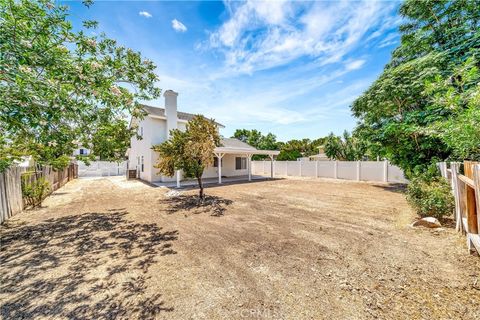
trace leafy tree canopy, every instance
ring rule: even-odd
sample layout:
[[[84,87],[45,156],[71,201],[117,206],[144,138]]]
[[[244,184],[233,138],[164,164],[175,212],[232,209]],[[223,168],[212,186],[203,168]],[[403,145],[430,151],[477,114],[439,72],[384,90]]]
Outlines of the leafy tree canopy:
[[[258,130],[237,129],[232,137],[238,139],[260,150],[280,150],[280,154],[278,155],[277,160],[295,160],[300,157],[305,156],[312,156],[310,155],[318,154],[320,145],[321,147],[325,141],[325,138],[321,138],[313,140],[307,139],[296,140],[296,139],[285,142],[278,141],[275,135],[271,133],[264,135]],[[255,155],[252,159],[256,160],[265,158],[265,156],[259,155]]]
[[[259,131],[255,129],[251,130],[243,129],[237,129],[232,137],[237,139],[250,145],[260,150],[278,150],[278,144],[276,140],[276,136],[271,133],[264,135]],[[251,158],[254,160],[264,159],[267,156],[259,155],[255,155]]]
[[[213,165],[213,154],[215,147],[219,146],[220,142],[220,137],[214,121],[207,119],[204,116],[198,115],[189,121],[184,132],[177,129],[170,131],[170,139],[160,144],[152,147],[153,150],[159,153],[159,159],[155,167],[158,168],[160,173],[169,176],[174,176],[176,170],[182,170],[184,177],[197,179],[199,187],[199,195],[200,199],[204,199],[204,194],[202,180],[202,176],[205,168]]]
[[[427,169],[430,163],[442,159],[465,158],[478,159],[478,145],[479,127],[474,125],[478,119],[478,71],[480,51],[480,12],[477,0],[435,1],[431,0],[406,0],[400,8],[400,13],[406,21],[400,28],[402,36],[400,45],[394,52],[391,60],[381,75],[362,96],[353,103],[352,112],[360,120],[355,134],[367,141],[377,153],[385,156],[403,169],[408,176],[423,172]]]
[[[154,86],[158,77],[154,74],[155,66],[151,61],[142,59],[139,53],[119,45],[102,34],[95,36],[91,30],[97,27],[96,21],[85,21],[83,30],[75,33],[68,19],[68,8],[48,0],[1,0],[0,5],[0,68],[1,72],[0,87],[0,128],[2,138],[0,142],[0,166],[4,168],[21,155],[31,155],[39,163],[63,165],[64,161],[59,161],[70,155],[78,145],[89,146],[93,151],[92,156],[104,156],[109,159],[116,159],[124,154],[126,143],[136,128],[128,128],[124,118],[127,112],[137,117],[143,116],[138,101],[160,97],[160,90]]]
[[[324,151],[327,156],[332,159],[343,161],[354,161],[361,160],[365,157],[367,150],[367,144],[363,140],[351,135],[348,131],[344,131],[343,136],[336,136],[332,133],[327,137],[324,146]]]

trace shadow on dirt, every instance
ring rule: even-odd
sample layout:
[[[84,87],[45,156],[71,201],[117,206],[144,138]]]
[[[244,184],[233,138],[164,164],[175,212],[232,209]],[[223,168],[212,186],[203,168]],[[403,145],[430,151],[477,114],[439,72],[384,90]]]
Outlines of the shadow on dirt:
[[[402,194],[406,193],[407,187],[407,185],[405,184],[395,183],[391,183],[389,184],[374,184],[373,186],[377,188],[383,189],[383,190],[392,192],[397,193],[402,193]]]
[[[172,242],[177,239],[178,231],[164,231],[155,224],[142,224],[132,222],[126,219],[127,211],[113,211],[105,213],[87,213],[47,220],[35,225],[8,223],[0,228],[1,244],[0,255],[2,272],[0,277],[1,317],[5,319],[65,318],[74,319],[113,319],[117,318],[136,319],[154,319],[162,312],[173,311],[172,307],[166,306],[159,293],[154,290],[147,290],[149,277],[146,275],[149,267],[164,256],[177,253],[172,249]]]
[[[232,200],[226,199],[219,197],[206,195],[204,200],[202,202],[197,195],[177,195],[160,201],[167,203],[168,207],[167,211],[170,215],[179,211],[187,211],[191,212],[195,214],[208,213],[213,216],[220,217],[218,216],[223,216],[228,206],[234,202]]]

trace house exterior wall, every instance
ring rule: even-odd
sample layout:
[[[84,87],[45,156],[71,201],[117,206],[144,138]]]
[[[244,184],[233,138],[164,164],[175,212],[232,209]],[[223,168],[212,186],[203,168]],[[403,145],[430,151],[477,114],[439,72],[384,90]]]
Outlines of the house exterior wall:
[[[235,176],[248,175],[248,169],[236,170],[235,167],[235,157],[246,157],[243,155],[227,154],[222,157],[222,172],[221,172],[223,177],[230,177]],[[208,167],[204,172],[203,178],[211,178],[218,177],[218,167]]]
[[[248,163],[246,169],[242,169],[238,170],[235,169],[235,158],[238,157],[245,157],[245,155],[226,154],[223,158],[224,159],[222,169],[222,176],[231,177],[231,176],[235,176],[248,175]]]
[[[239,155],[227,154],[222,159],[222,177],[230,177],[237,176],[248,175],[248,168],[246,169],[236,170],[235,165],[235,157],[246,157],[243,155]],[[157,169],[153,168],[154,172],[151,182],[169,182],[176,181],[176,177],[169,177],[156,174]],[[212,167],[205,168],[202,178],[218,178],[218,167]],[[181,174],[180,178],[183,182],[183,180],[188,180]],[[154,154],[155,160],[153,163],[158,159],[158,155],[154,153],[151,154]]]
[[[152,145],[165,141],[166,137],[166,127],[165,120],[157,119],[148,116],[138,122],[138,133],[142,135],[142,139],[139,139],[135,136],[131,138],[128,168],[132,170],[136,169],[139,173],[139,178],[147,181],[152,182],[152,174],[154,173],[153,162],[153,152],[151,149]],[[143,161],[144,171],[141,170],[142,160],[143,155]]]
[[[140,179],[151,182],[168,181],[175,180],[175,177],[171,178],[163,176],[158,174],[158,170],[154,166],[158,159],[158,154],[150,148],[154,145],[159,144],[167,140],[167,131],[166,120],[156,117],[148,116],[138,122],[138,132],[142,133],[143,139],[138,140],[135,136],[131,138],[129,157],[129,162],[128,166],[130,170],[138,170]],[[178,122],[178,128],[181,130],[185,130],[185,123],[181,122]],[[144,160],[144,169],[142,173],[141,169],[141,159],[142,155]]]
[[[167,131],[166,120],[154,117],[148,116],[138,122],[138,133],[143,132],[143,139],[138,140],[135,136],[131,138],[128,166],[129,170],[138,170],[140,179],[150,182],[168,182],[175,181],[177,177],[169,177],[158,174],[158,169],[154,168],[158,158],[158,154],[151,149],[152,146],[166,141],[167,137]],[[238,170],[235,169],[235,159],[236,155],[224,155],[222,163],[222,176],[231,176],[248,175],[248,169]],[[218,177],[218,168],[210,167],[205,170],[203,177],[208,178]],[[181,120],[177,124],[177,128],[182,131],[186,130],[186,122]],[[144,156],[144,169],[142,173],[141,169],[141,157]]]
[[[177,177],[167,177],[158,173],[158,169],[154,167],[158,160],[159,155],[151,149],[153,145],[160,144],[168,139],[170,130],[177,129],[186,131],[187,121],[183,119],[178,119],[177,104],[178,93],[168,89],[164,94],[165,100],[165,114],[152,112],[143,119],[132,119],[131,126],[136,125],[138,128],[138,134],[143,138],[138,140],[136,136],[131,138],[128,156],[129,159],[128,164],[128,170],[137,170],[140,179],[150,182],[164,182],[175,181]],[[222,176],[248,175],[248,169],[235,170],[235,155],[225,155],[223,159]],[[218,176],[218,168],[212,167],[206,169],[203,176],[207,178]]]

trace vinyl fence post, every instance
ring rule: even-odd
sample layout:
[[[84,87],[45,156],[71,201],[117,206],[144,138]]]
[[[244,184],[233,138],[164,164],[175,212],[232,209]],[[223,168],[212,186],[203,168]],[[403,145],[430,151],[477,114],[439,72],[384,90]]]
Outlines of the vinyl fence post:
[[[334,179],[338,179],[338,162],[336,159],[334,162]]]
[[[301,178],[302,174],[302,161],[301,160],[297,162],[299,162],[299,175]]]
[[[274,158],[272,154],[270,157],[271,162],[270,165],[271,168],[269,169],[271,170],[270,175],[273,180],[274,176]]]
[[[316,160],[315,163],[315,178],[318,178],[318,160]]]
[[[388,182],[388,160],[384,160],[383,171],[383,182]]]
[[[361,177],[361,163],[358,159],[356,169],[356,180],[359,181],[360,181]]]

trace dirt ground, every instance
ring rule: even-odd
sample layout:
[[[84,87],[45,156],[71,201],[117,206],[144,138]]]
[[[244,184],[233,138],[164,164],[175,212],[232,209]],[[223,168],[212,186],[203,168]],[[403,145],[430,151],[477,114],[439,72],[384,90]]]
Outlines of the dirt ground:
[[[178,197],[176,192],[121,178],[91,180],[81,179],[69,183],[45,200],[44,208],[19,214],[1,227],[1,270],[0,289],[1,315],[3,319],[398,319],[480,319],[480,258],[468,254],[464,238],[449,227],[440,230],[414,229],[407,226],[415,218],[398,186],[323,180],[277,180],[218,186],[206,189],[209,198],[204,206],[198,208],[192,196],[197,190],[184,190]]]

